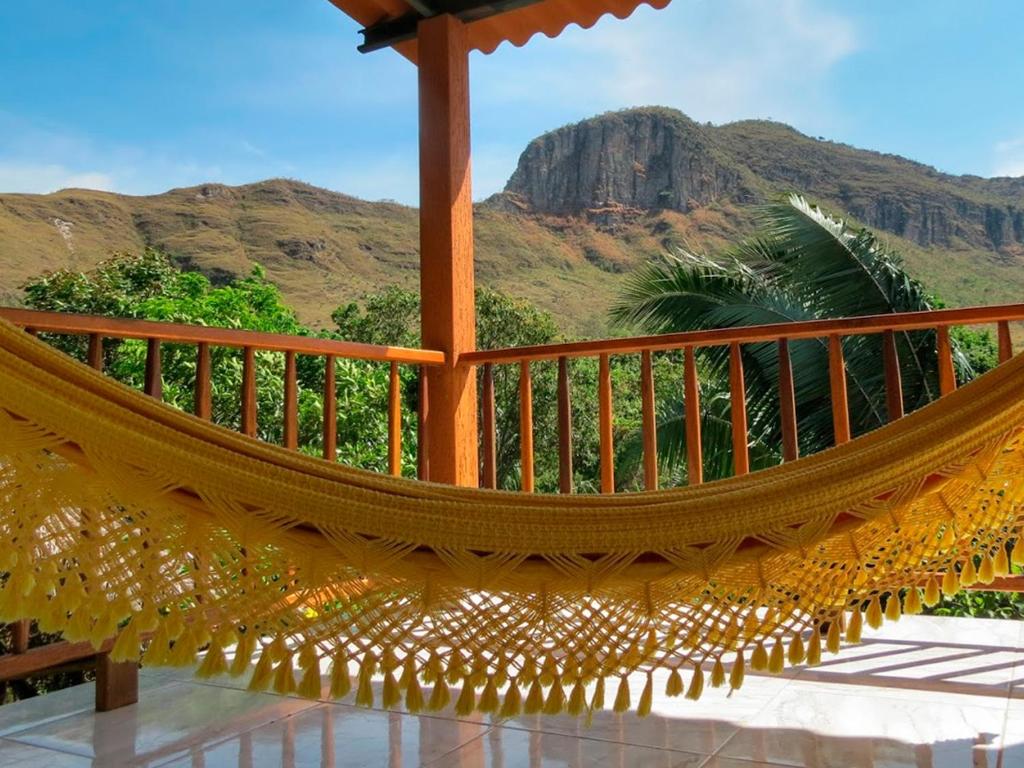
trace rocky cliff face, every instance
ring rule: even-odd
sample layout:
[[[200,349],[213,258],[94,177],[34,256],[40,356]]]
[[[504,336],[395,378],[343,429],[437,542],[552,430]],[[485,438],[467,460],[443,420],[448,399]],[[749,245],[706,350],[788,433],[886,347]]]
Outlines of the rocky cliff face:
[[[786,126],[764,121],[746,121],[723,126],[700,125],[673,109],[645,108],[604,115],[545,134],[529,144],[506,188],[503,200],[521,210],[546,214],[584,216],[599,223],[615,212],[670,210],[684,213],[715,203],[743,205],[766,201],[791,191],[800,192],[871,227],[896,234],[922,246],[983,248],[1011,257],[1024,257],[1024,179],[986,179],[950,176],[906,159],[808,137]]]

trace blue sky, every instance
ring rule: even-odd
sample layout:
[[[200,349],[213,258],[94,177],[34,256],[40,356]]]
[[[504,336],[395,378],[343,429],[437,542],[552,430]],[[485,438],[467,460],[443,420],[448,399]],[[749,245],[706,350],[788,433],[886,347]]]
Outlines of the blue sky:
[[[140,195],[208,181],[238,184],[276,176],[291,177],[366,198],[417,203],[415,68],[392,51],[358,55],[357,25],[323,0],[41,0],[0,4],[0,191],[47,192],[66,186],[84,186]],[[473,55],[474,195],[478,199],[501,189],[526,142],[542,132],[603,111],[650,103],[676,107],[698,120],[718,123],[747,118],[773,118],[812,135],[911,157],[950,173],[1024,176],[1024,57],[1019,36],[1024,24],[1022,0],[902,0],[676,0],[663,12],[644,7],[624,22],[606,16],[592,31],[571,28],[555,41],[537,37],[521,50],[506,45],[490,56]]]

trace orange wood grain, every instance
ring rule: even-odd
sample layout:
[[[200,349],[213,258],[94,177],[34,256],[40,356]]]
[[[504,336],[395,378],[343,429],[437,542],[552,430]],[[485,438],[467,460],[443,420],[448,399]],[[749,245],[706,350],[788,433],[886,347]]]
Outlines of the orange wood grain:
[[[284,396],[284,410],[283,439],[285,447],[294,450],[298,448],[298,394],[296,354],[289,350],[285,355]]]
[[[778,343],[779,365],[779,392],[783,457],[784,461],[795,461],[799,456],[798,425],[797,421],[794,378],[791,358],[787,339],[780,339]]]
[[[212,374],[210,348],[209,342],[200,342],[197,346],[196,376],[194,394],[194,407],[195,415],[209,421],[212,417],[212,389],[211,378]]]
[[[599,419],[600,489],[602,493],[614,493],[615,485],[613,431],[613,402],[610,363],[608,354],[602,354],[599,358]]]
[[[89,337],[87,357],[87,361],[90,366],[96,370],[102,371],[104,367],[103,348],[103,338],[100,334],[92,333]]]
[[[389,473],[395,476],[401,476],[402,470],[401,461],[402,439],[401,402],[401,389],[400,374],[397,362],[391,362],[389,376],[388,430],[389,438]]]
[[[243,371],[241,401],[241,432],[247,436],[254,438],[257,434],[257,406],[255,350],[251,347],[244,347],[243,352]]]
[[[147,343],[147,351],[144,376],[144,390],[146,394],[158,399],[162,399],[162,376],[161,345],[160,340],[151,338]]]
[[[748,421],[746,409],[746,398],[744,374],[740,343],[732,343],[730,347],[729,368],[733,458],[734,475],[744,475],[749,473],[749,452]]]
[[[475,314],[471,177],[468,43],[466,25],[450,14],[441,14],[422,20],[418,26],[419,69],[420,225],[420,284],[422,312],[422,338],[425,346],[445,352],[448,363],[428,371],[430,394],[429,429],[430,479],[452,485],[477,486],[479,479],[475,367],[459,357],[475,348]]]
[[[829,339],[829,361],[831,394],[834,434],[834,441],[837,446],[851,440],[845,364],[841,337],[833,334]]]
[[[685,347],[685,354],[684,374],[686,443],[687,453],[688,484],[693,485],[701,484],[703,480],[701,426],[700,386],[694,347]]]
[[[323,405],[323,458],[332,462],[337,461],[337,416],[336,393],[336,375],[335,356],[326,354],[324,372]]]
[[[565,494],[570,494],[574,492],[573,448],[571,396],[571,389],[568,362],[568,358],[560,357],[558,363],[558,382],[557,397],[559,452],[559,492]]]
[[[998,324],[998,357],[1000,364],[1007,361],[1013,356],[1013,348],[1011,335],[1008,321],[1002,319]]]
[[[520,398],[520,446],[521,468],[521,490],[531,494],[535,489],[533,431],[532,382],[529,362],[525,361],[520,364],[519,394]]]
[[[496,408],[493,365],[485,364],[482,381],[483,439],[483,460],[481,485],[486,488],[495,489],[497,485]]]
[[[937,330],[937,349],[939,372],[939,383],[940,395],[944,396],[956,390],[956,381],[949,327],[941,325]]]
[[[659,484],[658,471],[657,442],[657,422],[656,418],[652,355],[649,350],[644,350],[641,354],[641,400],[642,424],[644,480],[644,486],[646,490],[656,490]]]
[[[883,332],[883,364],[886,388],[886,401],[889,420],[894,421],[903,417],[904,409],[900,363],[895,338],[895,334],[892,330]]]

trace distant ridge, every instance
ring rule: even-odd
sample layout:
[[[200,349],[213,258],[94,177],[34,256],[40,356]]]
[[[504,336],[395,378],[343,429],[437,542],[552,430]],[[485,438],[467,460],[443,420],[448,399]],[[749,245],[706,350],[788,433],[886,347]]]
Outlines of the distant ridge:
[[[912,271],[951,304],[1017,301],[1024,292],[1024,179],[951,176],[910,160],[804,136],[786,125],[764,121],[745,121],[719,126],[698,124],[674,109],[642,108],[607,114],[544,134],[528,145],[504,191],[477,207],[476,249],[478,281],[530,299],[553,313],[568,333],[588,336],[608,333],[606,312],[628,271],[676,246],[713,250],[752,231],[755,205],[794,190],[889,236],[892,245],[903,252]],[[337,304],[389,284],[418,285],[417,211],[394,203],[368,202],[292,180],[275,179],[242,186],[207,184],[140,198],[73,188],[48,195],[0,194],[0,303],[17,303],[24,280],[49,268],[89,268],[111,252],[157,245],[167,250],[185,267],[201,270],[217,282],[249,272],[255,263],[262,264],[306,322],[325,325]]]

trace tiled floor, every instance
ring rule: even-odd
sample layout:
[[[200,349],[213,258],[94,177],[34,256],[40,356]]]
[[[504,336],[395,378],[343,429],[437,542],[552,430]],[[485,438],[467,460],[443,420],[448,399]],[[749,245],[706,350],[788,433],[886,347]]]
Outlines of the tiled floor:
[[[699,702],[656,696],[653,714],[646,719],[600,712],[589,725],[567,717],[525,717],[504,721],[456,717],[450,713],[417,716],[243,691],[240,682],[228,678],[199,682],[173,670],[143,671],[140,704],[102,715],[92,712],[92,686],[82,686],[0,708],[0,766],[47,768],[138,765],[187,767],[320,766],[507,768],[615,766],[619,768],[751,768],[777,766],[824,768],[912,767],[917,768],[1024,768],[1024,623],[917,617],[907,617],[813,669],[797,668],[780,677],[748,677],[742,689],[731,696],[720,690],[708,690]],[[643,681],[636,680],[635,702]]]

